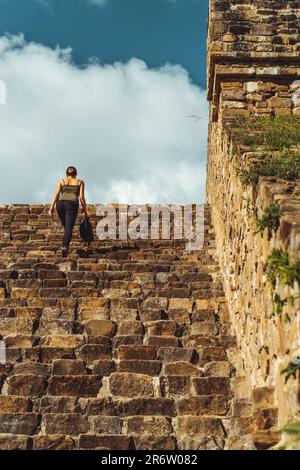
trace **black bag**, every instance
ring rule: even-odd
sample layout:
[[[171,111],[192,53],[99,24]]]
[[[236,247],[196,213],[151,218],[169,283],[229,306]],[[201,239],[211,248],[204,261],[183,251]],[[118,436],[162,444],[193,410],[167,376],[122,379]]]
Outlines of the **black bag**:
[[[93,230],[92,227],[89,217],[84,217],[81,222],[80,225],[80,234],[82,241],[88,243],[88,244],[94,240]]]

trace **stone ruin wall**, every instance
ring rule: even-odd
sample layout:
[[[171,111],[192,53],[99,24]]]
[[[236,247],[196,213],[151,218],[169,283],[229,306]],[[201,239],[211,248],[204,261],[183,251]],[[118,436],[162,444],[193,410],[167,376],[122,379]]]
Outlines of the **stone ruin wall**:
[[[244,378],[237,393],[246,398],[252,389],[252,397],[259,391],[264,393],[266,397],[273,396],[273,406],[269,410],[268,421],[279,425],[294,421],[299,407],[299,379],[290,378],[287,383],[280,373],[300,351],[300,306],[299,299],[285,310],[291,317],[290,323],[285,322],[282,316],[272,316],[273,306],[270,287],[264,270],[266,261],[273,248],[283,248],[292,257],[300,255],[300,181],[292,182],[261,177],[255,189],[251,186],[243,187],[236,173],[236,165],[240,159],[247,161],[264,155],[240,148],[238,153],[232,135],[224,128],[227,122],[239,116],[264,115],[300,115],[300,58],[300,1],[276,0],[210,0],[210,10],[208,31],[207,86],[210,105],[209,144],[207,188],[207,201],[211,205],[213,226],[216,233],[216,244],[224,279],[226,296],[229,303],[230,316],[241,352],[239,368],[239,375]],[[247,204],[256,207],[259,215],[271,202],[277,202],[281,208],[280,228],[269,241],[266,232],[263,237],[255,233],[257,226],[247,214]],[[297,295],[298,290],[281,286],[280,297],[292,294]]]

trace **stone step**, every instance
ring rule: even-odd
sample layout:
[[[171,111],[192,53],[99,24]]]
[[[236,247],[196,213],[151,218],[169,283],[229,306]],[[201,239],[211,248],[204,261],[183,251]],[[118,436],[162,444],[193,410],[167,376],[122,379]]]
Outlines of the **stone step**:
[[[0,221],[3,225],[0,236],[0,334],[6,346],[6,364],[0,364],[0,449],[68,450],[75,449],[108,449],[112,450],[147,449],[161,450],[188,449],[224,449],[227,437],[224,424],[234,418],[241,421],[248,408],[234,399],[232,390],[235,371],[227,355],[227,349],[236,347],[230,328],[218,263],[214,258],[214,236],[209,226],[209,208],[206,209],[205,242],[200,251],[187,251],[185,240],[96,240],[87,248],[80,243],[77,222],[68,258],[64,259],[60,255],[62,230],[58,219],[51,223],[44,206],[0,206]],[[252,418],[261,428],[272,429],[276,413],[270,406],[262,405]],[[97,224],[97,217],[92,215],[91,222]]]

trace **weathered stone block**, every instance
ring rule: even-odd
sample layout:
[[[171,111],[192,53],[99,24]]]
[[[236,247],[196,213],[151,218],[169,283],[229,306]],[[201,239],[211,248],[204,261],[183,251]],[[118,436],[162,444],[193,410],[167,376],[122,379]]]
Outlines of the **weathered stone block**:
[[[124,416],[137,415],[155,415],[168,416],[172,417],[177,415],[175,403],[173,399],[157,397],[158,398],[139,398],[133,399],[129,401],[124,401],[123,406],[123,412]]]
[[[152,378],[146,375],[133,373],[117,373],[117,372],[110,375],[109,382],[110,392],[114,395],[130,397],[130,398],[139,397],[150,397],[154,396],[154,390]]]
[[[199,378],[195,376],[192,380],[193,387],[197,395],[207,395],[218,394],[224,396],[230,396],[231,394],[230,379],[223,377],[203,377]]]
[[[278,425],[278,408],[276,407],[269,407],[267,408],[262,408],[257,410],[256,413],[256,418],[258,429],[263,430],[274,429],[275,431]]]
[[[118,335],[113,338],[112,339],[112,345],[113,349],[119,348],[120,345],[142,345],[143,343],[143,338],[145,338],[141,335]]]
[[[118,435],[104,436],[94,435],[88,434],[90,435],[81,435],[79,438],[79,449],[87,449],[110,450],[135,450],[135,445],[132,437],[122,436]]]
[[[213,310],[215,309],[217,305],[215,300],[209,299],[197,299],[195,300],[196,306],[196,310]]]
[[[17,307],[15,310],[15,314],[17,318],[39,318],[41,315],[43,310],[42,308],[34,307],[29,307],[23,306],[25,307]]]
[[[222,97],[224,100],[243,101],[245,97],[245,93],[243,90],[239,89],[225,89],[222,93]]]
[[[52,335],[50,334],[59,335],[67,335],[72,333],[73,327],[73,323],[68,321],[60,320],[52,320],[42,319],[39,324],[38,333],[41,336]]]
[[[233,416],[240,418],[245,418],[249,417],[254,416],[254,409],[252,401],[248,399],[235,399],[232,404],[233,412]]]
[[[0,434],[0,450],[5,451],[10,450],[8,451],[17,450],[25,450],[29,448],[29,439],[27,436],[21,435],[4,434]]]
[[[142,358],[145,360],[155,360],[156,358],[157,351],[157,347],[153,346],[139,345],[120,345],[118,349],[119,357],[120,360],[125,360],[138,359]]]
[[[217,436],[224,437],[224,432],[221,420],[217,419],[213,419],[200,417],[196,416],[180,416],[173,419],[173,426],[176,434],[180,436],[186,435],[195,438],[195,436]]]
[[[110,360],[95,360],[93,366],[93,374],[96,375],[106,376],[111,374],[111,373],[115,371],[115,362]]]
[[[225,349],[220,347],[204,347],[200,349],[198,349],[199,359],[199,363],[204,366],[205,364],[209,362],[222,361],[226,361],[227,357]]]
[[[188,362],[195,363],[197,360],[197,354],[195,350],[186,348],[168,347],[160,347],[158,350],[157,354],[157,358],[165,362],[185,361]]]
[[[175,361],[177,362],[173,362],[164,364],[164,369],[163,371],[164,375],[170,376],[200,376],[202,375],[202,371],[198,368],[189,362],[185,361]]]
[[[54,360],[57,359],[70,359],[75,358],[74,350],[73,348],[53,347],[42,347],[41,349],[37,348],[32,348],[36,350],[31,350],[30,360],[34,360],[33,358],[33,354],[36,353],[36,360],[41,360],[41,362],[49,364],[50,363]]]
[[[78,315],[79,319],[83,322],[87,320],[108,320],[109,318],[109,309],[106,307],[94,307],[96,308],[90,307],[85,308],[81,306],[78,310]]]
[[[46,307],[42,309],[42,319],[45,320],[59,320],[68,321],[70,322],[75,320],[75,312],[74,308],[68,308],[62,309],[55,307]]]
[[[140,321],[120,321],[118,324],[118,335],[143,335],[145,331],[144,324]]]
[[[8,396],[0,395],[0,413],[19,413],[26,412],[30,411],[31,401],[27,398],[20,397],[16,396]]]
[[[230,404],[228,399],[222,396],[205,395],[199,396],[180,399],[177,404],[178,410],[178,415],[193,415],[197,416],[202,415],[225,415],[229,412]]]
[[[79,358],[83,360],[87,365],[91,365],[97,360],[102,359],[100,360],[107,359],[105,360],[111,359],[111,347],[106,345],[90,344],[86,344],[80,348],[79,354]]]
[[[29,318],[0,318],[0,334],[4,337],[15,334],[26,335],[31,335],[33,330],[33,320]]]
[[[0,434],[9,434],[30,435],[34,434],[37,429],[39,425],[40,419],[40,415],[33,413],[2,413],[0,416]]]
[[[39,292],[38,289],[28,288],[11,287],[11,298],[14,299],[21,300],[25,299],[26,300],[29,298],[34,298],[39,296]]]
[[[163,320],[164,321],[148,322],[147,325],[147,331],[149,336],[175,336],[180,333],[180,329],[177,323],[173,321]]]
[[[263,408],[270,406],[273,404],[274,396],[274,387],[269,386],[271,387],[261,387],[253,389],[252,395],[253,399],[253,401],[256,407]]]
[[[137,309],[122,309],[112,308],[111,315],[111,319],[116,322],[123,321],[125,317],[128,321],[129,320],[133,321],[137,319]]]
[[[39,399],[34,401],[34,410],[39,413],[75,413],[81,410],[78,405],[75,397],[63,396],[64,397],[58,396],[44,396]]]
[[[76,444],[72,437],[62,434],[53,434],[55,435],[39,436],[33,436],[33,450],[72,450],[76,448]]]
[[[66,359],[59,359],[53,361],[52,372],[53,375],[83,375],[87,374],[87,371],[82,360]]]
[[[168,306],[168,298],[158,297],[148,297],[142,304],[142,308],[145,309],[162,309],[166,310]]]
[[[139,360],[133,359],[135,360],[121,360],[118,365],[118,372],[130,372],[149,375],[154,376],[159,375],[162,365],[161,361],[155,360]]]
[[[191,378],[188,376],[172,376],[164,377],[160,377],[160,382],[161,386],[162,396],[167,397],[172,397],[178,395],[187,395],[191,393]]]
[[[79,403],[82,409],[86,415],[91,415],[114,416],[119,416],[123,414],[123,402],[117,399],[113,399],[110,397],[103,397],[99,398],[88,398],[90,399],[82,398],[79,399]]]
[[[286,98],[282,98],[274,96],[268,100],[268,102],[269,106],[277,108],[290,108],[292,107],[292,103],[291,99]]]
[[[169,301],[169,310],[172,310],[183,309],[189,312],[191,312],[193,307],[193,300],[188,299],[184,298],[171,298]]]
[[[41,345],[45,347],[56,348],[74,348],[78,347],[83,344],[84,344],[85,341],[83,336],[81,335],[60,335],[52,334],[51,336],[47,336],[42,338],[41,341]]]
[[[41,427],[42,431],[47,434],[59,434],[76,435],[82,433],[88,432],[89,428],[88,422],[86,417],[78,414],[55,414],[51,413],[49,414],[43,414],[42,418]]]
[[[137,450],[151,450],[155,451],[164,450],[177,450],[177,442],[174,436],[145,436],[135,436],[134,440]]]
[[[48,393],[52,395],[57,395],[74,396],[83,397],[96,396],[100,390],[101,384],[101,380],[99,376],[91,376],[93,375],[85,376],[67,376],[59,375],[57,376],[52,376],[49,382]]]
[[[92,433],[101,434],[106,434],[110,435],[121,434],[122,421],[119,417],[113,416],[90,416],[89,419],[90,428]]]
[[[126,419],[127,431],[129,435],[141,437],[146,436],[162,436],[171,434],[172,430],[171,419],[166,417],[158,416],[135,416],[133,417],[127,417]]]
[[[93,337],[102,336],[106,336],[111,337],[115,335],[116,331],[116,323],[110,320],[89,320],[85,322],[84,323],[84,330],[87,335]]]
[[[232,367],[230,366],[229,362],[225,361],[216,361],[214,362],[210,362],[204,365],[204,375],[208,376],[217,377],[230,377],[232,371]]]
[[[39,291],[39,296],[41,297],[50,298],[69,297],[70,295],[70,289],[66,288],[41,288]]]
[[[29,374],[27,375],[14,375],[9,378],[8,383],[8,394],[11,395],[34,397],[39,397],[44,393],[46,388],[46,384],[45,380],[43,376]]]
[[[168,347],[177,347],[181,346],[181,342],[179,338],[178,337],[170,336],[165,336],[159,335],[161,336],[150,336],[148,341],[149,345],[153,345],[157,347],[158,348],[163,346]]]

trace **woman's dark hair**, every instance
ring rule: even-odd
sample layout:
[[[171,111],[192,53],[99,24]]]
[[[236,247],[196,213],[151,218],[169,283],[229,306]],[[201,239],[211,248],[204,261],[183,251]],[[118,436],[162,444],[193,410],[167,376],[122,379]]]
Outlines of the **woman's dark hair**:
[[[69,176],[73,176],[73,177],[77,175],[77,171],[75,167],[73,166],[69,166],[66,171],[66,175]]]

